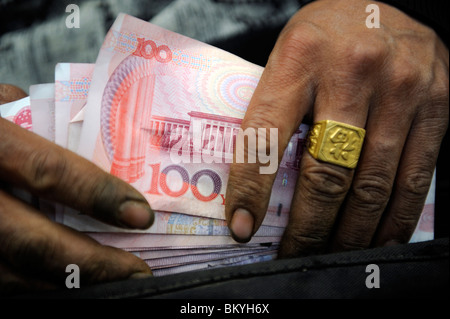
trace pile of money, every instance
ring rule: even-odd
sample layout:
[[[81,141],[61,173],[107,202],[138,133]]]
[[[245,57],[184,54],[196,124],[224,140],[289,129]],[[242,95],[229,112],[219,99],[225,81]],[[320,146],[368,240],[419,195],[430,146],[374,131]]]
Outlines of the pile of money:
[[[236,136],[248,104],[264,69],[222,50],[164,29],[128,15],[120,14],[107,34],[95,64],[60,63],[55,66],[55,83],[31,85],[28,98],[0,106],[1,116],[87,158],[106,171],[131,184],[144,195],[155,212],[155,223],[146,231],[130,231],[104,224],[69,208],[41,201],[41,205],[55,221],[86,233],[101,243],[130,251],[147,262],[156,277],[187,271],[251,263],[270,260],[276,257],[278,245],[288,220],[291,200],[296,182],[308,127],[302,124],[292,137],[279,166],[266,216],[259,230],[248,244],[239,244],[231,238],[224,216],[225,198],[229,169],[236,145]],[[434,195],[434,179],[424,210],[412,241],[433,239]]]

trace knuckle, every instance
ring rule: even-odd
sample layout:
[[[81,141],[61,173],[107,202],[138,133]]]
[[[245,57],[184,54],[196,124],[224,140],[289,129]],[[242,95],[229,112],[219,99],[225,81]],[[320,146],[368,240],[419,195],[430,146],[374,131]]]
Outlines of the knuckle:
[[[45,194],[51,194],[64,179],[67,172],[67,163],[64,157],[52,150],[45,149],[36,151],[29,157],[27,163],[31,169],[29,176],[29,184],[36,190]]]
[[[266,131],[266,146],[269,147],[271,143],[277,143],[280,141],[288,141],[293,133],[289,129],[287,125],[283,125],[280,122],[280,117],[269,115],[274,113],[275,109],[274,105],[277,105],[275,101],[266,101],[259,104],[258,103],[258,107],[253,109],[252,112],[247,115],[243,123],[242,128],[244,130],[244,128],[251,128],[255,129],[256,138],[258,133],[258,128],[270,129],[271,128],[276,128],[278,136],[278,141],[271,142],[270,139],[271,136],[270,131]]]
[[[273,113],[275,103],[263,103],[259,104],[257,108],[251,112],[251,116],[245,119],[245,127],[260,128],[279,128],[280,126],[279,120],[273,116],[268,116],[268,114]]]
[[[414,168],[412,171],[406,173],[404,178],[397,183],[397,187],[404,197],[409,200],[414,201],[421,199],[427,195],[431,182],[432,177],[432,173],[427,169]]]
[[[306,233],[299,228],[294,225],[290,224],[286,230],[284,234],[282,242],[283,246],[283,250],[287,252],[287,255],[294,257],[295,256],[304,256],[314,254],[321,252],[325,250],[328,238],[328,234],[321,233],[316,231]]]
[[[293,65],[301,66],[307,70],[315,64],[305,63],[305,61],[309,61],[320,54],[326,40],[324,39],[323,35],[310,25],[306,23],[298,23],[287,27],[281,32],[279,44],[276,48],[275,52],[278,57],[277,61],[282,64],[284,63],[289,64],[293,62]]]
[[[284,44],[283,48],[287,51],[284,53],[295,53],[293,54],[312,53],[316,52],[321,46],[323,42],[321,37],[318,32],[314,30],[311,26],[305,23],[298,23],[286,28],[282,33],[281,38]]]
[[[385,170],[381,169],[373,170],[363,172],[359,174],[352,187],[352,199],[357,206],[364,209],[365,213],[374,212],[378,212],[384,208],[389,200],[392,189],[393,178]]]
[[[390,81],[388,81],[389,85],[394,92],[403,93],[408,94],[415,89],[420,86],[421,82],[421,77],[420,72],[416,65],[412,64],[414,63],[405,58],[401,58],[396,62],[393,65],[390,71]]]
[[[45,268],[51,264],[55,259],[55,257],[60,249],[59,250],[60,244],[56,241],[51,239],[51,237],[46,235],[44,230],[36,230],[35,232],[19,238],[19,240],[16,239],[13,243],[9,243],[9,247],[8,249],[15,257],[15,261],[19,267],[28,267],[28,265],[35,264],[38,260],[40,267]]]
[[[349,189],[351,181],[352,171],[339,167],[335,167],[331,164],[322,163],[318,165],[303,165],[301,173],[303,188],[307,191],[307,196],[314,201],[325,202],[330,203],[343,198]]]
[[[345,47],[343,54],[345,61],[346,66],[349,68],[350,72],[360,76],[365,76],[375,70],[374,69],[379,67],[385,60],[387,56],[388,52],[386,45],[382,42],[378,44],[377,43],[369,42],[363,40],[353,44]]]
[[[260,175],[258,170],[246,170],[244,174],[238,171],[233,171],[229,178],[228,185],[229,190],[231,193],[233,198],[239,201],[252,202],[256,203],[261,204],[267,200],[268,202],[268,196],[270,193],[270,188],[265,185],[272,185],[268,180],[268,175]],[[245,176],[245,178],[241,177]]]

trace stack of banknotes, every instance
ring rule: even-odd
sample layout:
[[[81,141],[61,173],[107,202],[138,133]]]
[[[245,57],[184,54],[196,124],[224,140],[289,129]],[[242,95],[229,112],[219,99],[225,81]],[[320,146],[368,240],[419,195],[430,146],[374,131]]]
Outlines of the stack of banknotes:
[[[222,50],[164,29],[128,15],[120,14],[107,34],[95,64],[60,63],[55,66],[55,83],[32,85],[29,89],[29,97],[0,106],[1,116],[87,158],[106,171],[130,183],[145,196],[155,211],[155,223],[146,231],[130,231],[107,225],[63,206],[41,201],[41,206],[55,221],[86,233],[101,243],[130,251],[147,262],[155,276],[159,276],[194,270],[252,263],[274,259],[286,224],[308,127],[302,124],[292,137],[280,165],[274,185],[266,217],[261,227],[248,244],[239,244],[231,238],[224,216],[225,192],[237,134],[247,106],[262,73],[263,68]],[[433,239],[434,202],[434,179],[422,215],[411,242]]]

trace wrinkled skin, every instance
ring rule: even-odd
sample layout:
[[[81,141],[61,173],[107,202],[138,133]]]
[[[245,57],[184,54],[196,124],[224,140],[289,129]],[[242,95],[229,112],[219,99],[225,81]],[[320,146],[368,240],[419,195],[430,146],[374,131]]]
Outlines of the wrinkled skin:
[[[119,249],[103,246],[87,236],[72,229],[53,222],[31,205],[23,202],[12,195],[13,187],[27,190],[33,194],[68,205],[107,223],[121,227],[132,228],[148,228],[153,221],[153,212],[143,196],[128,184],[106,173],[90,162],[4,119],[0,120],[0,295],[4,295],[65,287],[66,265],[77,264],[80,270],[80,281],[84,286],[95,283],[151,275],[151,271],[144,261],[131,254]],[[0,85],[0,102],[5,103],[27,96],[21,89],[8,85]]]
[[[365,22],[368,15],[364,9],[371,2],[360,0],[320,0],[307,5],[294,15],[280,34],[243,120],[242,128],[278,128],[278,154],[282,155],[291,136],[302,121],[312,123],[323,120],[333,120],[364,128],[366,135],[361,155],[356,169],[350,169],[316,160],[308,152],[304,153],[293,199],[288,224],[281,243],[279,257],[298,256],[330,251],[343,251],[408,242],[418,222],[432,178],[442,139],[447,129],[449,108],[448,99],[448,50],[434,31],[394,8],[379,2],[381,28],[367,28]],[[249,240],[261,224],[266,212],[275,175],[259,175],[259,164],[233,164],[231,168],[226,197],[226,216],[235,239],[244,242]]]

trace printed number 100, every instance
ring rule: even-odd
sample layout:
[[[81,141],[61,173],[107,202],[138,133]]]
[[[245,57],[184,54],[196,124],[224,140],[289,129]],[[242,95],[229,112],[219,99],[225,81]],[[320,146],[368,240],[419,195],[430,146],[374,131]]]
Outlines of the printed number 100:
[[[203,169],[198,171],[190,178],[188,171],[184,167],[177,165],[172,165],[166,166],[161,172],[160,167],[160,163],[148,165],[152,168],[151,184],[150,189],[145,193],[156,195],[162,195],[160,190],[165,194],[172,197],[178,197],[184,195],[188,190],[190,188],[195,198],[201,201],[207,202],[216,198],[220,193],[222,186],[222,182],[220,176],[212,170],[208,169]],[[212,181],[213,185],[213,191],[208,195],[201,194],[197,186],[199,179],[203,176],[209,177]],[[172,171],[178,172],[182,180],[182,187],[178,190],[172,190],[167,183],[167,175]]]

